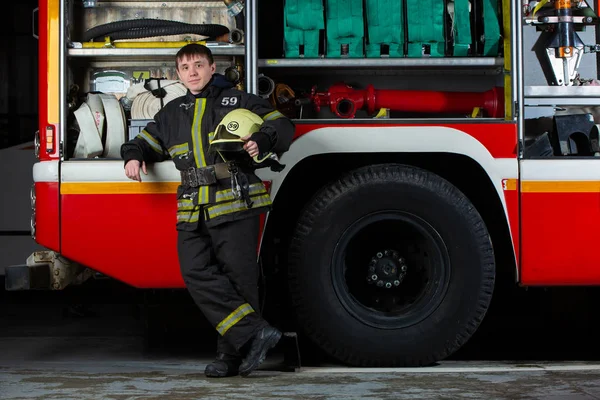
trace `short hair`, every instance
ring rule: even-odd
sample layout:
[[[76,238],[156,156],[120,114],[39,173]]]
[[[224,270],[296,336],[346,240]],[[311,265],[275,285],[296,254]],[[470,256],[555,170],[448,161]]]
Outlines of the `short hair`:
[[[184,46],[177,52],[176,57],[176,68],[178,69],[179,64],[179,60],[184,58],[190,58],[195,55],[201,56],[205,56],[208,60],[210,65],[214,64],[214,59],[211,50],[207,47],[201,44],[195,43],[191,43]]]

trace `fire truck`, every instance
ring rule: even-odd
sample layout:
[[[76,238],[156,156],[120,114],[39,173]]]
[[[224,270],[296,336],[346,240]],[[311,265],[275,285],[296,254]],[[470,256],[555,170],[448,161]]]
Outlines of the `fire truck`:
[[[463,346],[479,327],[500,281],[522,286],[599,285],[600,273],[594,251],[600,214],[599,87],[596,68],[596,5],[582,0],[379,0],[271,0],[185,1],[39,0],[39,131],[36,136],[31,201],[31,235],[46,250],[32,253],[25,264],[6,268],[6,287],[10,290],[41,289],[60,290],[100,274],[137,288],[175,289],[184,288],[178,265],[175,227],[176,191],[181,179],[171,161],[151,164],[141,183],[126,179],[118,149],[123,142],[136,135],[164,104],[186,92],[176,78],[174,55],[184,43],[204,42],[214,53],[218,71],[239,88],[262,97],[295,122],[296,133],[289,151],[279,155],[284,171],[257,170],[269,190],[274,207],[262,220],[258,258],[269,286],[265,305],[284,304],[280,322],[302,331],[319,348],[341,362],[361,366],[422,366],[447,358]]]

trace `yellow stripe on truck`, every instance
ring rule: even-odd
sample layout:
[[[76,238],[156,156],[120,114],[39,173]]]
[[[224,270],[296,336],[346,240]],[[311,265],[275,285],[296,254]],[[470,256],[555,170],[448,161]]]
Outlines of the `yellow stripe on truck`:
[[[528,193],[600,193],[600,181],[523,181],[521,184],[521,191]]]
[[[530,181],[520,181],[520,191],[523,193],[600,193],[600,181]],[[503,187],[505,191],[513,191],[518,189],[519,181],[516,179],[505,179],[503,182]]]
[[[61,183],[60,188],[61,195],[82,195],[107,194],[175,194],[180,182],[140,182],[132,181],[130,182],[95,183]]]

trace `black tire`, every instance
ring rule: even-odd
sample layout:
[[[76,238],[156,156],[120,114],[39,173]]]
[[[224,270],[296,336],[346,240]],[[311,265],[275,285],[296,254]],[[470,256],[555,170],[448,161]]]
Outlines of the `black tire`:
[[[319,191],[302,212],[291,243],[289,273],[290,291],[300,327],[324,351],[342,362],[357,366],[424,366],[446,358],[467,342],[482,321],[492,297],[495,277],[494,255],[488,231],[480,215],[468,199],[455,187],[437,175],[414,167],[387,164],[362,168],[351,172]],[[376,281],[368,282],[374,270],[379,276]],[[381,279],[385,286],[376,286]],[[402,276],[402,265],[407,268]]]

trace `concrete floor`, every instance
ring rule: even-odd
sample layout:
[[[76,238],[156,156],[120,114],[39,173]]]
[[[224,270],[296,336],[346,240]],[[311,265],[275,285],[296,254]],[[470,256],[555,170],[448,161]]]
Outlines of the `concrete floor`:
[[[94,336],[82,326],[79,335],[59,336],[43,336],[29,331],[30,336],[5,336],[0,338],[0,400],[23,399],[91,399],[283,399],[552,399],[600,399],[600,362],[590,361],[551,362],[545,361],[492,361],[474,360],[444,361],[435,366],[423,368],[351,368],[331,362],[322,362],[317,365],[304,366],[295,372],[283,372],[285,365],[280,348],[270,356],[260,369],[246,378],[207,379],[202,372],[211,359],[211,353],[205,349],[186,352],[172,347],[148,349],[141,336],[124,334],[125,330],[116,329],[110,336]],[[72,324],[67,331],[77,333],[77,324]],[[54,335],[62,332],[54,329]]]
[[[190,360],[164,358],[129,361],[119,353],[106,352],[109,347],[116,351],[115,346],[99,347],[95,349],[100,355],[95,360],[94,355],[62,357],[56,361],[0,362],[0,398],[5,399],[186,399],[429,399],[600,399],[600,364],[580,363],[530,363],[526,364],[467,362],[444,362],[435,367],[419,369],[356,369],[337,366],[302,369],[298,372],[279,372],[273,359],[247,378],[235,377],[215,380],[205,378],[202,372],[209,358]]]
[[[82,297],[75,292],[53,293],[0,293],[0,399],[231,399],[235,398],[268,399],[276,398],[305,399],[600,399],[600,348],[597,344],[598,330],[595,326],[600,295],[597,290],[529,291],[493,310],[477,333],[462,350],[437,366],[417,369],[367,369],[347,368],[321,356],[303,357],[303,367],[297,372],[282,372],[281,349],[272,354],[262,368],[247,378],[236,377],[216,380],[204,378],[203,371],[214,352],[214,331],[208,334],[189,305],[169,300],[165,311],[167,334],[162,344],[150,347],[145,339],[144,321],[135,306],[137,294],[126,296],[113,287],[102,286],[94,296]],[[310,346],[301,341],[305,354]]]

